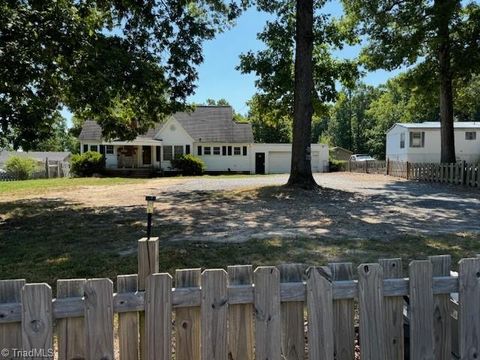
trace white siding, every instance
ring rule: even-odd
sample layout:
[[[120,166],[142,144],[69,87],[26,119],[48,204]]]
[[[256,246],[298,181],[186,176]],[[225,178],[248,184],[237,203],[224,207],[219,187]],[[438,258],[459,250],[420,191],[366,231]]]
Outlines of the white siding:
[[[162,141],[162,146],[176,146],[183,146],[183,152],[185,155],[185,146],[188,145],[190,146],[190,152],[193,153],[193,140],[187,132],[183,128],[179,122],[172,117],[165,123],[165,124],[156,136],[155,138]],[[171,170],[171,162],[169,161],[163,160],[163,149],[162,147],[161,156],[161,165],[162,169],[167,171]]]
[[[216,143],[205,143],[194,143],[193,153],[204,161],[206,165],[207,171],[222,172],[250,172],[251,166],[251,148],[250,144]],[[220,147],[220,155],[214,154],[213,147]],[[240,155],[234,155],[234,147],[240,147]],[[210,147],[211,151],[211,155],[205,155],[205,147]],[[202,155],[198,156],[198,147],[202,146]],[[247,146],[247,155],[243,156],[243,147]],[[227,146],[227,155],[223,155],[223,147]],[[228,155],[228,146],[232,147],[231,155]]]

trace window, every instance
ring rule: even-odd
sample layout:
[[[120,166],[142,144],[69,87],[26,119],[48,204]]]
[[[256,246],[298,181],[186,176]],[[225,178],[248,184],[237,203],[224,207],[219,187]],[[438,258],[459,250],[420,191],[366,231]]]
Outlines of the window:
[[[84,154],[86,152],[88,152],[89,145],[88,144],[84,144],[83,146],[83,150]]]
[[[243,146],[243,156],[247,156],[247,146]]]
[[[186,146],[185,144],[185,154],[190,154],[191,152],[190,147],[191,146],[187,144]]]
[[[198,146],[197,149],[197,154],[198,156],[202,156],[202,146]]]
[[[234,147],[234,155],[241,155],[241,148],[239,147]]]
[[[176,159],[180,158],[183,154],[184,152],[183,145],[175,145],[174,148],[174,158]]]
[[[405,133],[401,133],[400,136],[400,147],[401,149],[405,148]]]
[[[422,148],[424,147],[425,137],[425,133],[423,132],[410,132],[410,147],[415,148]]]
[[[156,146],[156,161],[159,162],[161,161],[161,148],[160,146]]]
[[[466,132],[465,135],[465,140],[476,140],[476,132],[474,131],[470,131],[472,132]]]
[[[211,147],[204,147],[204,154],[207,155],[211,155]]]
[[[228,155],[231,156],[232,154],[232,146],[228,146]]]
[[[106,154],[114,154],[114,146],[112,145],[106,145]]]
[[[222,146],[222,155],[225,156],[227,155],[227,147],[226,146]]]
[[[173,158],[172,146],[168,145],[167,146],[163,146],[163,160],[166,161],[171,161]]]
[[[90,147],[90,151],[98,152],[98,145],[91,145]]]
[[[213,154],[216,155],[220,155],[220,147],[213,147]]]
[[[99,152],[103,155],[105,155],[105,145],[100,145],[99,147],[100,151]]]

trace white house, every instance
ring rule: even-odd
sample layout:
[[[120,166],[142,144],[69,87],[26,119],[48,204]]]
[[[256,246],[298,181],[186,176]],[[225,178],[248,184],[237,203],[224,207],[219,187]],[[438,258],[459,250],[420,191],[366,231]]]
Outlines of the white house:
[[[395,161],[424,162],[436,163],[440,162],[441,151],[440,122],[424,122],[422,123],[397,123],[388,130],[386,140],[386,158]],[[478,162],[480,159],[480,122],[454,122],[455,146],[457,161]]]
[[[201,158],[205,162],[208,172],[231,172],[257,174],[270,173],[286,173],[290,172],[291,150],[291,144],[264,144],[254,143],[251,124],[234,122],[232,108],[228,106],[197,106],[193,112],[182,112],[176,113],[163,122],[148,130],[146,134],[141,135],[132,141],[124,141],[120,140],[106,141],[102,138],[102,129],[95,121],[85,121],[79,137],[82,153],[88,151],[97,151],[105,155],[107,168],[113,170],[146,169],[172,171],[171,160],[184,154],[193,154]],[[314,172],[328,171],[328,146],[321,144],[312,144],[311,150],[312,168]]]

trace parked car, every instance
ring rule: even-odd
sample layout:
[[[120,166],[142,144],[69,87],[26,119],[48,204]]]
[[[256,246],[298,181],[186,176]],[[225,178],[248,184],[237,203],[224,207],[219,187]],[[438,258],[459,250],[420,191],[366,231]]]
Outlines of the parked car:
[[[350,161],[375,161],[375,159],[369,155],[367,154],[354,154],[353,156],[352,154],[349,160]]]

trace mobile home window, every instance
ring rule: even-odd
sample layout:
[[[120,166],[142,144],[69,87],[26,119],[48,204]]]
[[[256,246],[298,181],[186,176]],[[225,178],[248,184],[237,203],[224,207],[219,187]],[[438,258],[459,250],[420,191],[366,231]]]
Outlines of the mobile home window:
[[[424,147],[425,137],[425,133],[423,132],[410,132],[410,147],[415,148],[422,148]]]
[[[113,154],[114,152],[114,146],[112,145],[106,145],[106,154]]]
[[[472,131],[470,132],[466,132],[465,135],[465,140],[476,140],[476,132]]]
[[[167,146],[163,146],[163,160],[166,161],[171,161],[173,158],[172,146],[166,145]]]
[[[234,147],[234,155],[241,155],[241,148],[239,147]]]
[[[86,152],[88,152],[89,145],[88,144],[84,144],[83,146],[83,150],[84,154]]]
[[[90,151],[98,152],[98,145],[91,145],[90,147]]]
[[[247,146],[243,146],[243,156],[247,156]]]
[[[213,154],[216,155],[220,155],[220,147],[213,147]]]
[[[405,133],[401,133],[400,136],[400,147],[401,149],[405,148]]]
[[[204,147],[204,154],[207,155],[211,155],[211,147]]]
[[[202,156],[202,146],[198,146],[197,148],[197,152],[198,156]]]
[[[174,148],[174,158],[176,159],[180,158],[183,154],[183,145],[175,145]]]

